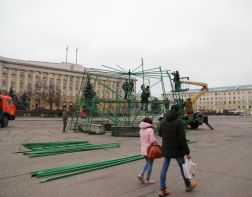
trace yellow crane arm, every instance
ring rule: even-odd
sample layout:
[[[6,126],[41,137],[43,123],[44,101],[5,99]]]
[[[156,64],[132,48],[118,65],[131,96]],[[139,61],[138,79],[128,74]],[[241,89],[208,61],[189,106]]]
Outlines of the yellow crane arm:
[[[202,89],[191,96],[191,100],[193,104],[195,103],[197,99],[208,91],[207,89],[203,89],[202,87]]]
[[[198,86],[203,86],[201,87],[207,86],[205,87],[209,86],[205,83],[201,82],[185,81],[181,81],[181,83],[190,84]]]
[[[198,98],[204,94],[208,91],[208,85],[205,83],[201,82],[185,81],[181,81],[181,83],[194,85],[198,86],[202,86],[202,87],[198,92],[194,93],[191,97],[191,102],[194,104]]]

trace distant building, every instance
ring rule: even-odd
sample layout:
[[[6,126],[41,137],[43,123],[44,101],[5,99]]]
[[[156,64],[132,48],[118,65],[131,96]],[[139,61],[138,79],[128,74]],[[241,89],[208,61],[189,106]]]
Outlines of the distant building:
[[[219,87],[215,88],[209,88],[208,92],[203,95],[199,98],[198,99],[194,105],[194,110],[199,111],[208,111],[223,112],[224,110],[231,111],[238,111],[246,113],[252,111],[252,85],[238,85],[236,86]],[[195,89],[194,90],[190,90],[185,92],[181,92],[180,94],[182,99],[185,100],[190,97],[199,90]],[[168,93],[167,96],[171,101],[172,99],[172,93]]]
[[[53,109],[61,109],[66,106],[68,109],[75,104],[76,96],[78,96],[84,71],[84,67],[81,65],[69,63],[55,63],[35,61],[27,61],[8,58],[0,57],[0,92],[5,93],[9,92],[10,88],[12,87],[17,95],[21,95],[25,92],[30,91],[34,94],[38,94],[42,91],[43,87],[54,87],[54,90],[60,94],[60,100],[61,102],[59,106],[53,105]],[[91,80],[91,83],[95,91],[98,98],[109,99],[113,99],[117,96],[110,90],[116,90],[122,94],[123,94],[122,87],[123,82],[125,81],[125,77],[113,76],[108,74],[100,73],[100,75],[98,70],[88,68],[87,71],[94,72],[99,76],[100,83],[95,83],[95,80]],[[45,100],[41,100],[33,98],[30,105],[30,109],[34,109],[40,107],[44,108],[49,109],[49,104]]]

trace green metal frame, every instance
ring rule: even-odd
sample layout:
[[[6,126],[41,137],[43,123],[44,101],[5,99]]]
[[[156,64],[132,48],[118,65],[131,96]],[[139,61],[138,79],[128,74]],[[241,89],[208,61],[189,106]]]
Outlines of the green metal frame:
[[[86,132],[90,133],[91,125],[95,122],[94,117],[98,116],[111,122],[115,128],[116,132],[119,126],[137,126],[142,119],[142,117],[149,117],[153,118],[158,115],[153,114],[148,111],[144,111],[140,109],[141,101],[136,100],[136,97],[141,95],[141,90],[132,92],[129,92],[127,99],[124,99],[123,95],[123,91],[121,88],[117,89],[114,89],[110,87],[101,80],[100,77],[105,76],[107,77],[110,76],[127,79],[129,83],[132,79],[138,80],[142,80],[142,84],[148,83],[150,89],[154,87],[158,84],[161,84],[162,88],[162,94],[166,99],[165,85],[164,78],[168,78],[167,77],[168,70],[162,70],[161,67],[148,69],[144,70],[143,61],[142,59],[142,64],[133,70],[129,70],[127,71],[121,67],[117,65],[117,68],[107,67],[109,66],[102,66],[106,69],[98,69],[87,72],[87,70],[84,71],[81,85],[78,97],[76,98],[75,111],[72,115],[70,125],[69,123],[68,130],[78,131],[78,121],[80,118],[80,107],[84,105],[86,101],[83,96],[83,91],[85,90],[87,83],[87,75],[98,84],[102,86],[105,90],[110,92],[111,94],[115,95],[115,99],[103,99],[95,97],[93,99],[92,105],[87,107],[91,113],[86,114],[84,122],[83,128]],[[160,101],[160,103],[162,110],[165,110],[165,99]],[[107,105],[114,105],[115,109],[111,111]],[[151,85],[150,84],[151,80],[156,80],[157,82]],[[149,101],[149,105],[151,105],[153,101]],[[161,111],[160,113],[166,112],[165,111]]]

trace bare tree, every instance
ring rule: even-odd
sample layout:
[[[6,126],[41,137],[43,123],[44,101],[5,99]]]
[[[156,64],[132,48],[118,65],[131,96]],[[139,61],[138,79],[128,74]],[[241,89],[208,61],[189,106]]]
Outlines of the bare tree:
[[[54,84],[50,84],[46,92],[45,97],[47,102],[50,106],[50,110],[54,109],[53,108],[53,104],[55,104],[57,107],[57,109],[60,105],[61,99],[60,94],[60,90],[57,88],[56,88]]]
[[[36,82],[35,86],[34,91],[33,97],[36,102],[38,103],[38,107],[41,108],[41,103],[46,100],[46,93],[47,89],[46,85],[40,82]]]
[[[56,95],[54,100],[55,106],[56,104],[57,110],[58,110],[61,104],[61,94],[60,89],[57,89],[56,87]]]
[[[59,88],[55,87],[55,86],[52,82],[48,87],[45,83],[37,82],[35,85],[34,100],[39,103],[39,108],[41,108],[42,103],[46,103],[49,104],[51,110],[53,109],[53,105],[54,103],[58,110],[59,107],[61,102],[61,100],[60,92]]]

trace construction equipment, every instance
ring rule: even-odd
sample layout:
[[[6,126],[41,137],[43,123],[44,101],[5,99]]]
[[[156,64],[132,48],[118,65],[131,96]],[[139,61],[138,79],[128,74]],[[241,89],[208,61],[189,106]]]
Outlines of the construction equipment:
[[[203,87],[199,90],[199,91],[193,94],[190,99],[191,99],[192,104],[194,104],[198,98],[204,94],[208,91],[208,85],[206,83],[200,82],[186,81],[182,80],[184,81],[181,80],[180,82],[185,84],[189,84]]]
[[[0,95],[0,121],[1,127],[7,127],[8,125],[9,120],[15,120],[16,111],[16,107],[13,101],[13,100],[10,96]]]
[[[191,127],[191,129],[197,129],[199,125],[201,125],[204,123],[211,129],[213,130],[213,128],[208,122],[208,116],[202,114],[198,112],[194,113],[193,109],[193,105],[199,97],[206,93],[208,90],[208,86],[206,83],[189,81],[189,77],[180,77],[179,72],[177,71],[171,73],[167,72],[168,76],[169,77],[172,90],[171,89],[174,104],[178,105],[180,109],[179,113],[180,115],[180,119],[184,120],[185,121],[185,125],[187,125]],[[188,88],[183,88],[181,85],[183,84],[188,84],[192,85],[201,86],[202,88],[185,101],[182,98],[180,94],[181,92],[185,92],[189,90]],[[173,79],[171,76],[172,74],[174,77]],[[185,112],[184,110],[185,107]]]
[[[208,122],[208,116],[206,115],[204,115],[198,112],[194,113],[193,108],[193,106],[199,97],[206,93],[208,90],[208,86],[206,83],[200,82],[186,81],[182,80],[179,82],[186,84],[188,84],[202,87],[199,91],[195,93],[189,98],[184,102],[185,112],[185,118],[188,122],[189,126],[190,124],[191,129],[197,129],[199,125],[201,125],[204,123],[211,129],[213,130],[213,128]]]

